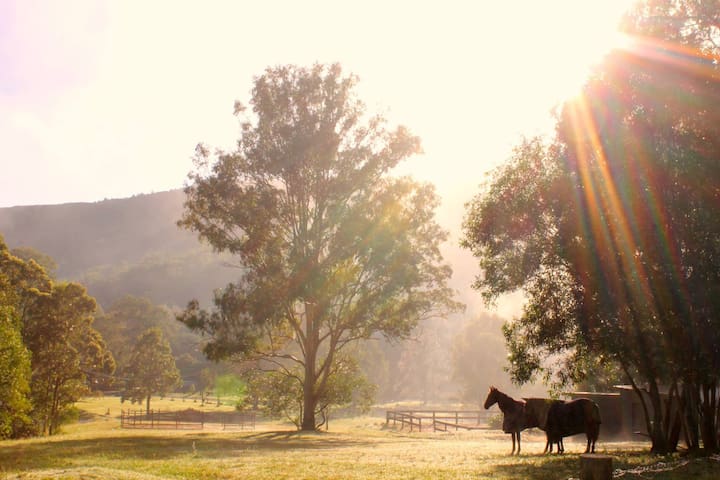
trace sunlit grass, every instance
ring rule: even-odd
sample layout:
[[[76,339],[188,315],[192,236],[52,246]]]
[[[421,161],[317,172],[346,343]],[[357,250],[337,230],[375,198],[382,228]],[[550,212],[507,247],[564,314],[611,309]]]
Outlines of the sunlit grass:
[[[204,479],[365,479],[380,480],[403,479],[474,479],[483,478],[506,479],[565,479],[578,476],[579,454],[584,448],[584,443],[566,442],[566,455],[542,455],[545,440],[539,433],[528,433],[523,436],[523,454],[517,458],[509,456],[510,445],[509,436],[496,431],[432,433],[411,433],[386,427],[383,418],[363,417],[331,421],[330,432],[306,433],[296,432],[288,424],[260,422],[255,431],[240,432],[153,430],[122,430],[109,399],[94,399],[79,403],[85,422],[65,428],[64,433],[53,437],[0,442],[0,478],[17,479]],[[647,443],[600,443],[600,451],[614,456],[614,467],[626,469],[662,462],[677,462],[678,456],[658,458],[649,455]],[[687,465],[672,472],[624,476],[630,478],[676,479],[691,474],[694,478],[707,479],[720,477],[720,464],[711,460],[693,460]]]

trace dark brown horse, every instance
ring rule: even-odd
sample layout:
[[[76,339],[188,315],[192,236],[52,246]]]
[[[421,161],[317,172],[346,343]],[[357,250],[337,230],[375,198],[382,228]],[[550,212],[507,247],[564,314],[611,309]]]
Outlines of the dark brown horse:
[[[525,401],[520,400],[516,400],[505,394],[494,387],[490,387],[489,392],[484,404],[485,410],[497,403],[503,415],[503,424],[502,428],[504,433],[511,433],[513,445],[511,455],[515,453],[516,443],[517,438],[517,454],[520,454],[521,447],[520,432],[525,429],[538,426],[536,418],[532,415],[529,415],[525,408]]]
[[[558,442],[558,453],[564,452],[563,438],[585,432],[587,439],[586,453],[595,452],[595,445],[599,435],[601,421],[599,408],[597,404],[588,398],[581,398],[568,402],[558,401],[551,404],[547,414],[545,429],[548,443]]]
[[[533,420],[529,422],[544,431],[546,431],[549,412],[552,405],[559,402],[564,403],[562,400],[543,398],[523,398],[525,405],[526,415]],[[562,437],[558,438],[556,437],[552,438],[546,433],[546,445],[543,453],[552,452],[553,450],[553,443],[556,443],[558,448],[558,452],[560,452],[562,447]]]

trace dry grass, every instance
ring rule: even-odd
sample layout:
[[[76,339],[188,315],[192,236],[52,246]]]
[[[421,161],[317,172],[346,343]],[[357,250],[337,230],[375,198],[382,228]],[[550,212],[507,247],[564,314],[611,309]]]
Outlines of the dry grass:
[[[167,479],[363,479],[383,480],[406,479],[565,479],[578,476],[578,453],[584,449],[584,443],[566,443],[566,455],[542,455],[544,440],[540,434],[524,434],[523,454],[517,458],[509,456],[510,445],[509,436],[493,431],[482,431],[450,433],[409,433],[386,427],[382,418],[367,417],[333,421],[330,432],[304,433],[293,431],[289,425],[276,423],[260,423],[254,432],[147,430],[124,430],[119,428],[119,402],[115,399],[92,399],[77,405],[83,410],[82,423],[67,427],[64,433],[55,437],[0,442],[0,479],[121,479],[134,480]],[[631,469],[662,461],[678,463],[679,457],[658,458],[647,455],[647,444],[601,443],[600,450],[613,456],[615,468]],[[672,471],[627,473],[623,478],[663,479],[692,478],[707,479],[720,477],[720,463],[706,459],[693,461]],[[177,401],[169,403],[178,410],[190,406]]]

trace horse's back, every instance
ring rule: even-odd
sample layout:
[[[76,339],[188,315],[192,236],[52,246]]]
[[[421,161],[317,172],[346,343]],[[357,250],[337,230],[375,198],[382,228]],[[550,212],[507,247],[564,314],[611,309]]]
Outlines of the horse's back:
[[[600,413],[599,406],[595,402],[590,399],[586,398],[580,398],[567,403],[569,404],[573,404],[578,411],[578,412],[582,412],[581,414],[585,420],[589,423],[593,423],[598,425],[602,423]]]
[[[550,407],[553,403],[559,401],[557,400],[542,398],[525,398],[527,415],[528,419],[528,423],[533,423],[533,426],[545,430],[547,424]]]
[[[548,413],[548,433],[554,436],[570,436],[582,433],[587,433],[594,437],[599,433],[599,426],[601,422],[599,408],[596,403],[589,399],[583,398],[572,400],[573,401],[553,403],[550,407]]]

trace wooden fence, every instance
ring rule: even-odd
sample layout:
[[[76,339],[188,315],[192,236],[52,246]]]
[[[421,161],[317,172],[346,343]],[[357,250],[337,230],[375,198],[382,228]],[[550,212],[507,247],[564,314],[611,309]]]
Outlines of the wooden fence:
[[[387,410],[386,415],[386,425],[392,421],[395,427],[399,422],[401,430],[408,426],[411,432],[416,429],[422,433],[423,427],[427,429],[431,428],[435,431],[448,431],[448,429],[464,429],[468,430],[488,428],[487,423],[488,412],[480,410]]]
[[[256,422],[256,412],[206,412],[190,409],[178,411],[161,411],[151,410],[147,412],[143,410],[121,410],[121,428],[173,429],[204,429],[206,425],[215,428],[229,429],[254,430]]]

